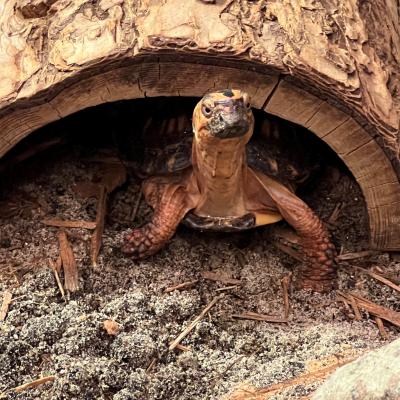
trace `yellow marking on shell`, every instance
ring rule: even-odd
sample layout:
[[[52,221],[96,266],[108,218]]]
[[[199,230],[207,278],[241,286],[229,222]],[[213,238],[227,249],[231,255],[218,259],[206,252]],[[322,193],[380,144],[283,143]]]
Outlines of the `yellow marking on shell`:
[[[283,218],[280,214],[276,213],[263,213],[255,212],[255,225],[258,226],[266,225],[275,223],[283,219]]]

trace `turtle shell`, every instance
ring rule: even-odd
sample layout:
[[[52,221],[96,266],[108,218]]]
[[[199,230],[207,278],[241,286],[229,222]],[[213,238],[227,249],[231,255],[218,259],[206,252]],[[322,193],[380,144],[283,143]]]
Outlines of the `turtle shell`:
[[[274,178],[294,190],[303,184],[318,170],[320,165],[311,148],[304,144],[304,139],[297,129],[284,121],[273,120],[264,118],[246,148],[248,166]],[[142,177],[148,177],[158,175],[165,175],[177,173],[191,166],[191,152],[193,136],[189,116],[181,115],[161,121],[151,118],[144,128],[144,138],[147,142],[144,149],[144,156],[140,169]]]
[[[133,137],[131,147],[137,146],[136,157],[132,157],[137,165],[134,169],[136,175],[143,179],[159,175],[175,174],[191,166],[191,151],[193,137],[191,119],[192,105],[170,99],[161,99],[156,108],[150,111],[146,108],[141,109],[135,117],[136,123],[135,130],[140,134]],[[255,113],[256,123],[253,136],[247,146],[247,160],[250,167],[272,177],[294,190],[305,183],[319,168],[318,152],[310,146],[302,129],[284,120],[269,116],[262,112]],[[124,152],[128,150],[124,144]]]
[[[301,127],[296,127],[286,121],[268,117],[264,117],[255,127],[255,133],[247,146],[247,161],[249,166],[279,181],[294,190],[303,185],[320,169],[320,162],[317,151],[307,141]]]

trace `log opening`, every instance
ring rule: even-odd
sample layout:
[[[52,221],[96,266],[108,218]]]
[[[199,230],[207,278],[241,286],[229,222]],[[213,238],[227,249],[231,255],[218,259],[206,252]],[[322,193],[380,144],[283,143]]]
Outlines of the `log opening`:
[[[170,61],[146,62],[142,62],[124,66],[115,66],[107,71],[88,74],[82,72],[80,79],[54,86],[51,91],[40,93],[26,101],[21,100],[18,108],[5,108],[0,119],[0,154],[3,155],[22,139],[40,127],[85,108],[119,100],[164,96],[188,96],[201,97],[208,91],[219,88],[233,87],[240,88],[248,92],[252,98],[253,107],[300,125],[308,129],[330,146],[339,156],[354,176],[361,188],[367,204],[369,219],[371,246],[377,249],[400,250],[400,187],[395,166],[385,150],[373,136],[351,116],[329,102],[318,97],[271,70],[262,72],[250,69],[244,64],[245,69],[216,65]]]
[[[10,169],[2,172],[12,172],[9,176],[11,182],[22,173],[27,181],[35,179],[35,172],[47,167],[38,167],[45,164],[49,167],[72,152],[72,160],[76,158],[88,167],[93,162],[116,164],[122,161],[132,176],[131,183],[141,179],[141,169],[144,164],[148,171],[155,167],[165,171],[168,165],[165,156],[171,161],[174,156],[170,150],[160,154],[163,149],[169,148],[178,142],[187,146],[190,153],[191,125],[190,117],[199,97],[154,97],[105,103],[84,109],[46,125],[29,135],[10,150],[3,159],[3,166],[18,166],[15,170]],[[347,241],[348,235],[364,244],[368,241],[368,217],[360,189],[345,164],[333,150],[317,136],[311,133],[308,129],[267,113],[261,109],[254,109],[255,121],[254,135],[250,142],[248,155],[250,165],[287,184],[293,184],[298,187],[297,193],[326,221],[330,224],[330,215],[346,193],[346,187],[349,182],[348,205],[359,217],[347,222],[351,232],[340,232],[334,223],[330,227],[335,230],[335,234],[338,244]],[[41,156],[32,159],[27,163],[19,163],[29,157],[37,154]],[[343,186],[344,190],[335,188],[335,186]]]

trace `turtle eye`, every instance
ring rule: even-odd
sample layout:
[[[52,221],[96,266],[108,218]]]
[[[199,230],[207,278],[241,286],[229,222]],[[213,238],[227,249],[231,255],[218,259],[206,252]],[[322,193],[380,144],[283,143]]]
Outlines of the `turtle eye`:
[[[252,107],[251,106],[248,95],[246,93],[243,97],[243,102],[247,110],[248,110]]]
[[[204,116],[209,117],[211,116],[212,110],[208,105],[203,105],[202,108],[202,112]]]

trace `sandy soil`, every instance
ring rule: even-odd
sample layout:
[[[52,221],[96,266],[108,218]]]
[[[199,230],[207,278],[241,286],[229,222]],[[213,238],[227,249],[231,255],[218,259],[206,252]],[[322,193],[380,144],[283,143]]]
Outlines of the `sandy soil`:
[[[281,278],[296,269],[298,263],[272,246],[270,229],[261,229],[240,234],[213,234],[201,233],[181,227],[169,246],[153,257],[136,263],[118,251],[122,238],[130,226],[142,223],[152,211],[142,202],[135,223],[129,220],[140,187],[132,179],[112,195],[98,266],[92,268],[89,257],[90,231],[81,229],[67,229],[79,267],[81,290],[62,299],[53,274],[49,267],[49,259],[56,259],[58,254],[57,229],[41,224],[43,217],[94,220],[96,201],[80,199],[72,189],[74,182],[91,180],[98,170],[96,164],[83,162],[81,147],[63,150],[25,163],[2,187],[0,242],[0,300],[5,290],[10,290],[14,296],[6,320],[0,323],[0,393],[7,399],[219,399],[244,381],[258,387],[264,387],[299,375],[310,369],[315,362],[362,354],[384,343],[373,321],[365,315],[363,321],[355,321],[350,311],[335,299],[335,293],[324,295],[290,290],[291,309],[288,324],[280,324],[236,319],[231,316],[246,311],[283,316]],[[336,246],[344,253],[367,249],[366,218],[361,192],[350,176],[331,168],[306,199],[324,220],[328,219],[338,201],[344,204],[335,227],[331,226]],[[339,274],[339,289],[354,291],[392,309],[400,309],[398,298],[392,290],[344,265]],[[168,345],[208,303],[217,296],[219,300],[209,313],[181,343],[190,349],[169,351]],[[378,267],[395,280],[399,278],[399,265],[386,254],[377,254],[352,263],[365,267]],[[202,271],[212,271],[242,281],[235,289],[218,291],[226,285],[201,278]],[[297,385],[270,399],[298,399],[312,392],[318,384]],[[55,381],[18,394],[10,389],[40,377],[54,375]],[[182,282],[198,280],[191,288],[164,294],[164,289]],[[116,336],[107,334],[103,326],[105,320],[115,320],[121,328]],[[390,340],[399,335],[399,330],[387,325]],[[153,367],[146,371],[153,360]]]

